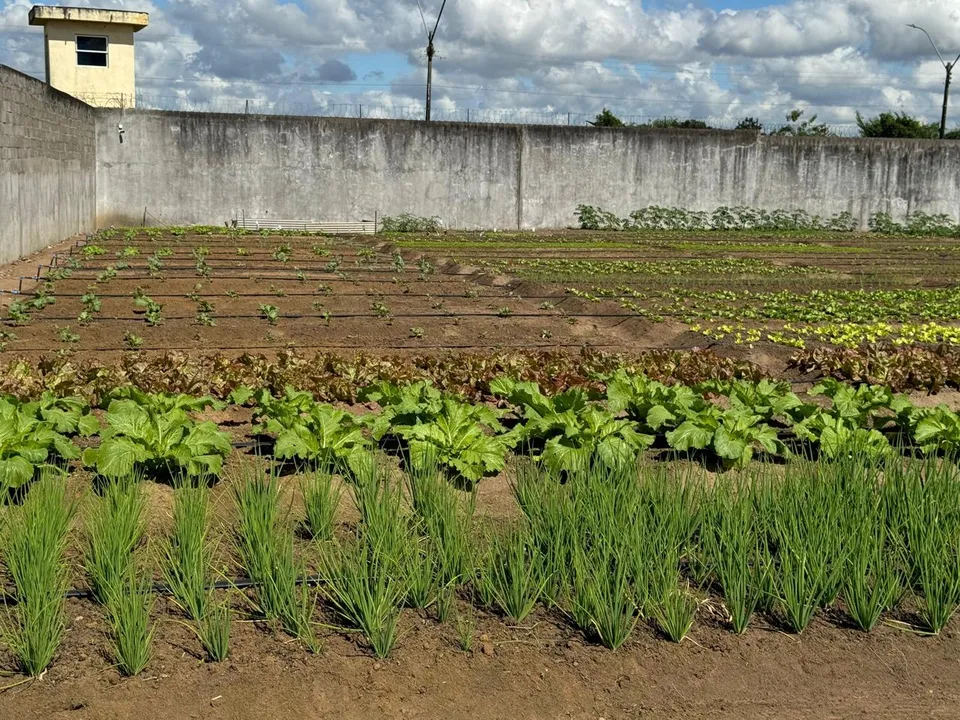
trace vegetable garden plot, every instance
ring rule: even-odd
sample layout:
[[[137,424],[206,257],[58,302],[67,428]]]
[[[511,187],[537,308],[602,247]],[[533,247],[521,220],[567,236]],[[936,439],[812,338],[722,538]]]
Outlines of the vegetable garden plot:
[[[628,316],[606,318],[607,313],[552,311],[548,302],[514,293],[510,282],[491,282],[419,254],[395,252],[369,245],[369,240],[239,234],[194,236],[127,231],[120,240],[115,233],[102,233],[60,258],[26,294],[14,298],[7,306],[8,327],[1,342],[4,350],[36,356],[57,352],[92,353],[171,349],[213,351],[275,350],[289,347],[330,349],[431,350],[495,347],[577,347],[585,345],[616,347],[645,325]]]

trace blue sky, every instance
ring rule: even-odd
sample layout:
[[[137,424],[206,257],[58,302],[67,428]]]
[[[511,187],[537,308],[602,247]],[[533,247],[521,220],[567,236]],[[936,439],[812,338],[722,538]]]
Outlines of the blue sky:
[[[928,28],[946,55],[960,53],[960,3],[934,0],[681,0],[449,0],[438,34],[434,84],[434,112],[454,118],[468,111],[534,119],[558,113],[585,119],[605,106],[628,117],[696,117],[731,123],[747,115],[774,123],[795,107],[838,125],[851,124],[856,112],[904,111],[932,120],[938,118],[943,72],[925,36],[904,26],[910,21]],[[415,0],[70,0],[74,3],[150,11],[152,25],[137,36],[138,87],[143,97],[172,105],[229,109],[251,101],[265,108],[302,109],[337,104],[360,106],[398,116],[421,111],[425,73],[424,36]],[[25,26],[31,0],[0,0],[0,61],[26,71],[42,71],[42,37]],[[435,13],[441,0],[422,0],[428,15]]]

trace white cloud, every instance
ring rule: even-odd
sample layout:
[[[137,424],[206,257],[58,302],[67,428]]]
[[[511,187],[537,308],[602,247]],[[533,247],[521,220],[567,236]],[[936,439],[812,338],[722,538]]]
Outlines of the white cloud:
[[[960,4],[943,0],[791,0],[755,10],[714,12],[692,3],[667,9],[643,5],[639,0],[451,0],[447,5],[437,38],[434,101],[439,113],[475,108],[509,108],[532,112],[597,113],[604,105],[623,115],[780,119],[792,107],[806,107],[830,122],[849,122],[859,107],[868,116],[884,110],[903,110],[936,119],[944,74],[923,34],[905,26],[909,21],[926,27],[951,61],[960,50]],[[138,35],[138,85],[144,93],[224,106],[249,99],[304,107],[321,103],[351,103],[397,110],[423,105],[424,32],[415,0],[172,0],[162,5],[150,0],[72,0],[75,4],[149,10],[151,26]],[[42,34],[25,26],[32,0],[0,0],[0,61],[28,71],[43,71]],[[422,0],[431,26],[441,0]],[[390,67],[385,51],[406,58],[407,67]],[[390,87],[379,87],[385,77],[394,79]]]

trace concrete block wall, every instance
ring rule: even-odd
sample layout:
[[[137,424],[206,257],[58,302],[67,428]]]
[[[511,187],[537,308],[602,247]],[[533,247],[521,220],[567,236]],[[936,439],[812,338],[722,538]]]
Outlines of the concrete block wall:
[[[448,226],[460,228],[517,228],[519,137],[514,127],[328,118],[101,110],[98,119],[98,226],[140,224],[144,216],[158,224],[219,224],[239,216],[322,221],[354,221],[407,212],[424,216],[439,215]],[[121,121],[125,130],[121,144],[116,125]]]
[[[0,66],[0,263],[11,262],[78,233],[93,232],[96,228],[96,113],[93,108],[30,77],[5,66]]]
[[[317,221],[357,220],[402,213],[440,217],[449,228],[563,228],[574,224],[577,204],[594,204],[623,216],[641,207],[656,205],[711,211],[722,205],[772,210],[803,210],[822,217],[848,210],[865,227],[870,215],[881,210],[899,219],[912,212],[943,213],[960,220],[960,141],[799,138],[719,131],[610,129],[586,127],[512,126],[451,123],[103,110],[98,114],[98,225],[140,223],[145,215],[162,224],[219,223],[241,215]],[[116,126],[121,120],[126,131],[120,144]]]

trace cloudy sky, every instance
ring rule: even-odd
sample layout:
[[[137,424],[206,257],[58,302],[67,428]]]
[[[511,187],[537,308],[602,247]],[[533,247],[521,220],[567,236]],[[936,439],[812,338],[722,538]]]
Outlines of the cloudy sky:
[[[944,71],[924,34],[905,25],[912,22],[928,29],[948,62],[960,54],[960,3],[955,0],[795,0],[779,3],[757,0],[448,0],[437,36],[434,72],[434,112],[442,118],[469,111],[492,119],[500,109],[533,117],[552,113],[593,114],[605,106],[624,116],[734,119],[749,116],[776,123],[792,108],[805,108],[831,123],[852,123],[857,108],[866,116],[897,109],[938,121]],[[137,35],[137,87],[149,104],[231,110],[247,100],[296,108],[363,104],[368,114],[379,108],[396,116],[422,113],[425,70],[425,32],[415,0],[73,0],[65,4],[149,11],[152,25]],[[0,63],[43,77],[42,33],[27,26],[28,0],[0,0]],[[960,125],[960,67],[955,76],[956,97],[950,126]],[[431,25],[442,0],[420,0]]]

